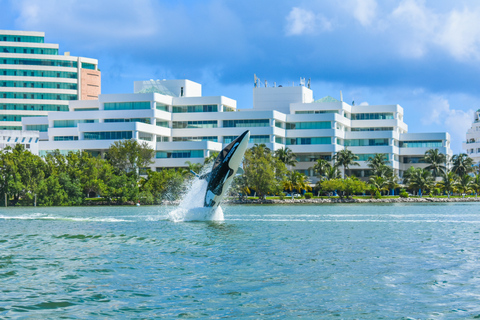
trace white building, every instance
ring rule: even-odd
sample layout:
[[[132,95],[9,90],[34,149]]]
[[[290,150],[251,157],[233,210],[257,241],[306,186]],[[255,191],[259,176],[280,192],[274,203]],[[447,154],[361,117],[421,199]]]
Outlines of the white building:
[[[33,154],[38,155],[39,133],[38,131],[9,130],[0,130],[0,150],[2,150],[8,146],[14,148],[16,144],[20,144],[24,145],[25,149],[29,151]]]
[[[437,148],[442,153],[451,154],[449,133],[408,133],[408,127],[403,121],[403,109],[398,105],[356,106],[328,97],[314,102],[312,90],[304,86],[290,87],[254,87],[253,92],[254,109],[236,110],[236,101],[222,96],[201,97],[201,85],[188,80],[151,81],[135,82],[135,94],[100,95],[98,101],[70,101],[69,112],[52,112],[43,118],[24,118],[21,123],[26,130],[40,126],[48,129],[40,134],[40,155],[58,148],[62,153],[71,150],[86,150],[94,154],[104,153],[114,141],[120,139],[135,139],[146,142],[157,151],[153,170],[168,167],[185,167],[185,161],[200,162],[212,152],[218,151],[247,129],[251,131],[250,146],[263,143],[273,150],[288,147],[297,155],[298,164],[295,169],[313,177],[313,166],[318,158],[331,160],[334,154],[346,147],[358,155],[360,166],[351,168],[352,173],[361,177],[369,176],[367,162],[368,158],[376,153],[386,153],[391,164],[399,176],[410,166],[424,166],[420,160],[428,149]]]
[[[69,100],[80,100],[97,99],[101,89],[101,74],[98,68],[98,61],[95,59],[71,56],[69,52],[59,55],[59,44],[44,43],[45,34],[40,32],[0,30],[0,130],[22,130],[21,118],[31,117],[46,116],[49,111],[68,111]]]
[[[467,130],[466,137],[466,141],[462,143],[462,147],[466,152],[474,161],[477,165],[480,161],[480,109],[475,112],[474,117],[474,121],[472,124],[471,128]]]

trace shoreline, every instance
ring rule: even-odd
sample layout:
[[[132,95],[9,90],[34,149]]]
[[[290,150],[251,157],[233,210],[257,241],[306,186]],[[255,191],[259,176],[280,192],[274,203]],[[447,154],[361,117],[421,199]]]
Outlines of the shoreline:
[[[469,197],[463,198],[433,198],[429,197],[417,198],[402,198],[397,198],[373,199],[372,198],[364,199],[342,199],[338,198],[312,199],[286,199],[282,200],[278,199],[256,200],[226,200],[221,203],[228,204],[253,204],[257,205],[266,204],[321,204],[364,203],[442,203],[465,202],[480,202],[480,197],[476,198]],[[163,201],[162,205],[179,205],[181,201]]]

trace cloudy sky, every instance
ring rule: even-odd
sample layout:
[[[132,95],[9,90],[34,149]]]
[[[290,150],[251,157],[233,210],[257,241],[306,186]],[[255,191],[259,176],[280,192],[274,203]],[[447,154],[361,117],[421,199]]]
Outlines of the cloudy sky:
[[[263,81],[285,85],[298,84],[300,77],[311,78],[315,99],[330,95],[338,99],[342,89],[345,101],[369,104],[399,104],[405,109],[405,119],[410,132],[447,131],[452,135],[452,149],[458,153],[473,118],[473,111],[480,108],[480,2],[465,0],[448,1],[444,0],[363,0],[253,1],[249,0],[235,1],[204,0],[200,1],[99,0],[0,0],[0,29],[46,32],[46,42],[59,43],[61,52],[68,51],[73,55],[98,59],[102,75],[102,93],[128,93],[133,91],[133,80],[186,78],[202,83],[204,95],[223,95],[237,100],[239,108],[252,108],[253,74]]]

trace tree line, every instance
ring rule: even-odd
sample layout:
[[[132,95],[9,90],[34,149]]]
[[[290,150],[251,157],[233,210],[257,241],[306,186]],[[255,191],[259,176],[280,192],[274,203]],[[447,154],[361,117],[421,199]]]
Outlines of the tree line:
[[[99,156],[95,157],[86,151],[70,152],[64,156],[58,150],[43,157],[34,155],[20,144],[12,148],[8,147],[0,152],[0,194],[4,196],[0,203],[11,205],[39,205],[46,206],[83,205],[97,200],[109,204],[123,204],[127,203],[158,204],[165,200],[175,200],[180,198],[187,183],[195,177],[189,171],[201,172],[202,168],[216,157],[216,152],[206,159],[203,164],[186,162],[187,168],[165,169],[154,171],[146,168],[152,163],[154,152],[146,143],[140,144],[134,140],[122,140],[112,144],[103,158]],[[246,151],[243,166],[244,173],[236,177],[230,191],[231,195],[255,195],[261,198],[271,195],[302,193],[313,189],[306,175],[295,170],[288,170],[289,166],[294,167],[297,162],[295,154],[288,148],[281,149],[274,152],[261,143]],[[341,197],[350,197],[355,194],[369,193],[377,197],[388,194],[390,190],[400,188],[399,178],[391,167],[385,154],[376,154],[368,159],[370,174],[367,181],[362,181],[351,174],[350,168],[358,165],[358,157],[346,148],[334,155],[332,163],[324,159],[318,159],[312,168],[319,180],[313,188],[320,195],[330,195],[335,194]],[[455,193],[463,194],[478,193],[480,188],[480,174],[473,175],[474,169],[473,160],[465,154],[454,155],[450,160],[436,149],[427,150],[422,160],[427,164],[425,169],[411,167],[403,174],[403,195],[410,193],[436,195],[445,194],[449,196]]]

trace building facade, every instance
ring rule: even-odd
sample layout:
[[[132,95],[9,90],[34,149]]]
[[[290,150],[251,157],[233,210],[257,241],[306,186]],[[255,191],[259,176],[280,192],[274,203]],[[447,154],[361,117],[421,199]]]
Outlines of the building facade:
[[[474,116],[474,120],[470,129],[467,130],[466,137],[466,141],[462,145],[463,150],[474,160],[475,164],[478,164],[480,161],[480,109],[475,112]]]
[[[252,109],[236,109],[236,101],[222,96],[206,97],[201,96],[201,85],[188,80],[171,80],[135,82],[135,94],[100,95],[98,100],[86,101],[70,101],[69,112],[53,112],[42,118],[23,118],[22,125],[25,130],[41,127],[39,149],[41,155],[59,148],[61,152],[86,150],[94,154],[103,154],[116,139],[134,139],[148,143],[157,152],[151,169],[158,170],[167,167],[186,167],[186,161],[201,162],[213,152],[217,152],[247,129],[251,131],[250,146],[263,143],[273,151],[287,147],[297,155],[298,163],[294,169],[306,174],[315,182],[313,167],[316,160],[321,158],[331,161],[336,153],[347,148],[359,156],[359,167],[351,167],[352,174],[361,177],[369,177],[367,159],[377,153],[386,154],[390,164],[398,175],[402,176],[403,172],[411,166],[419,167],[426,166],[420,161],[428,149],[438,149],[441,153],[452,155],[449,133],[408,133],[408,127],[403,121],[403,108],[398,105],[356,106],[328,97],[314,101],[312,91],[305,86],[253,88],[254,104]]]
[[[0,130],[22,130],[21,119],[29,117],[47,116],[49,111],[69,111],[68,104],[70,100],[84,100],[97,99],[101,89],[101,74],[98,68],[98,63],[97,59],[70,56],[68,52],[63,55],[59,55],[59,44],[44,43],[45,36],[43,32],[7,31],[0,29]]]

